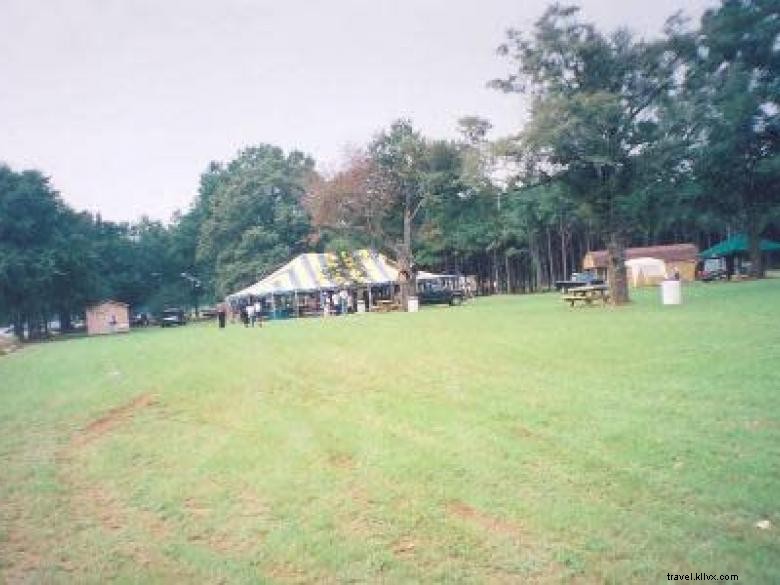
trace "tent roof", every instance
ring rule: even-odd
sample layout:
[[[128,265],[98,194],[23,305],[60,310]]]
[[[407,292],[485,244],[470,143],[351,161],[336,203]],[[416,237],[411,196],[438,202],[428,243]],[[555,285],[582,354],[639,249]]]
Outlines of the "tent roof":
[[[358,250],[352,254],[344,255],[340,261],[336,253],[306,253],[298,256],[258,282],[229,296],[231,297],[248,296],[256,296],[297,291],[308,292],[319,290],[331,290],[355,284],[386,284],[396,281],[398,274],[397,269],[391,266],[386,257],[372,250]]]
[[[745,233],[736,234],[725,240],[700,253],[698,257],[705,258],[711,258],[725,256],[730,256],[735,254],[748,252],[748,239]],[[763,238],[760,242],[760,248],[762,252],[780,251],[780,243],[771,241]]]

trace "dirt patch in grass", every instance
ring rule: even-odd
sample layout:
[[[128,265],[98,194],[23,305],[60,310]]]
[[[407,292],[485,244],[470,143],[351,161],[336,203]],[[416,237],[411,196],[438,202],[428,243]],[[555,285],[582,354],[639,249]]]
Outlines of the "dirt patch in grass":
[[[523,541],[525,536],[523,530],[518,524],[500,519],[479,510],[461,501],[456,500],[450,502],[445,506],[448,514],[456,517],[478,526],[490,533],[510,537],[516,541]]]
[[[126,558],[139,567],[154,567],[155,572],[180,580],[189,573],[164,555],[161,544],[170,538],[174,530],[166,520],[153,511],[131,505],[109,482],[96,481],[88,477],[82,447],[129,420],[140,410],[157,404],[157,399],[149,394],[141,394],[128,402],[112,409],[88,424],[55,453],[57,482],[60,489],[58,500],[60,530],[55,533],[35,533],[35,527],[28,526],[20,519],[11,525],[13,538],[19,542],[17,554],[8,562],[4,577],[11,583],[33,581],[52,571],[72,574],[74,580],[89,580],[95,559],[85,557],[84,549],[92,545],[80,542],[81,534],[103,534],[118,541],[112,553],[115,559]],[[56,550],[75,550],[74,556],[57,556]],[[111,568],[104,567],[110,574]]]
[[[182,575],[180,568],[166,559],[160,551],[159,543],[167,538],[171,532],[165,521],[152,511],[131,507],[106,483],[89,480],[86,475],[80,448],[131,418],[139,410],[156,404],[157,400],[149,394],[141,394],[125,404],[110,410],[84,427],[64,446],[55,452],[58,511],[52,522],[58,529],[46,530],[24,518],[21,513],[7,518],[7,534],[5,542],[0,542],[0,582],[16,583],[40,580],[46,574],[48,579],[61,572],[87,578],[94,560],[83,557],[83,552],[57,554],[57,550],[79,550],[80,535],[96,530],[107,535],[122,534],[123,544],[115,549],[116,556],[130,559],[139,566],[153,565],[172,575]],[[140,530],[144,538],[126,540],[123,534]]]
[[[80,447],[85,445],[109,432],[121,424],[132,418],[138,411],[158,404],[157,398],[149,394],[145,393],[137,396],[128,402],[117,407],[111,409],[103,415],[92,421],[77,434],[73,440],[73,446]]]
[[[294,584],[307,584],[311,583],[330,584],[338,583],[339,581],[330,575],[319,574],[315,575],[292,563],[287,562],[273,564],[263,572],[271,583],[279,583],[287,585]]]
[[[519,573],[508,571],[499,566],[491,566],[485,567],[485,583],[498,584],[520,583],[537,584],[559,583],[564,582],[575,584],[584,584],[600,582],[589,578],[582,574],[574,574],[561,563],[550,558],[550,553],[546,548],[518,523],[500,519],[459,500],[453,500],[446,504],[446,510],[449,515],[474,525],[491,535],[497,535],[510,538],[517,545],[522,545],[523,549],[537,559],[536,567],[527,572]]]
[[[418,547],[418,544],[416,540],[410,537],[403,537],[394,544],[392,551],[396,557],[403,559],[413,556]]]
[[[270,507],[255,493],[247,489],[242,492],[239,497],[240,506],[241,506],[239,515],[245,517],[262,517],[268,515],[270,511]]]
[[[528,439],[532,438],[536,438],[536,434],[527,427],[523,425],[519,424],[514,427],[513,431],[515,435],[521,438]]]
[[[16,527],[12,527],[8,532],[6,540],[0,550],[3,558],[0,564],[0,581],[10,584],[19,583],[27,583],[34,579],[35,574],[43,564],[43,557],[39,552],[36,544],[32,542],[25,532]]]
[[[252,492],[245,489],[237,498],[225,520],[217,527],[210,525],[208,518],[216,511],[194,497],[188,497],[183,504],[184,511],[194,519],[188,523],[193,529],[187,537],[190,542],[201,544],[222,555],[245,555],[253,550],[267,537],[268,529],[263,524],[263,518],[269,514],[269,507]]]
[[[75,523],[87,526],[97,521],[105,533],[118,533],[136,528],[140,530],[145,537],[141,540],[128,540],[119,552],[142,566],[154,565],[171,568],[160,552],[160,544],[170,536],[171,530],[166,521],[151,511],[130,506],[123,500],[119,494],[103,483],[89,482],[85,480],[83,475],[74,464],[63,469],[61,475],[62,484],[67,487],[70,516]]]
[[[22,347],[16,340],[12,338],[0,337],[0,356],[6,355],[18,350]]]
[[[328,460],[329,464],[333,467],[343,470],[351,470],[355,468],[355,462],[353,457],[347,454],[341,453],[336,453],[329,455]]]
[[[170,536],[171,531],[165,521],[153,512],[129,506],[110,486],[86,480],[78,461],[70,457],[60,456],[58,478],[62,489],[59,499],[59,531],[37,531],[41,527],[32,525],[21,517],[11,519],[7,539],[0,550],[3,560],[0,570],[0,582],[25,583],[62,578],[65,573],[69,579],[79,582],[89,581],[93,576],[95,557],[86,552],[93,545],[81,540],[81,533],[103,534],[116,539],[117,544],[112,553],[114,559],[125,558],[140,567],[152,567],[179,581],[187,575],[180,566],[166,558],[160,545]],[[103,577],[110,576],[110,568],[104,567],[108,572]]]
[[[211,508],[201,503],[194,498],[190,497],[185,500],[183,506],[187,513],[191,515],[199,517],[203,517],[207,516],[212,512]]]
[[[768,419],[753,419],[745,421],[744,425],[747,430],[754,431],[770,429],[776,429],[780,425],[777,421]]]

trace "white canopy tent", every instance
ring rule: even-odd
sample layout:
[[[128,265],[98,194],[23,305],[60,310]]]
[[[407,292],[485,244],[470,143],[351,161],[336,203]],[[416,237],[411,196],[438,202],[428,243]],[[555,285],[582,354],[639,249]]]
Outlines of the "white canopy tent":
[[[666,277],[666,263],[662,260],[650,257],[641,257],[628,260],[625,263],[630,272],[629,276],[631,280],[631,284],[635,287],[651,284],[656,284]]]

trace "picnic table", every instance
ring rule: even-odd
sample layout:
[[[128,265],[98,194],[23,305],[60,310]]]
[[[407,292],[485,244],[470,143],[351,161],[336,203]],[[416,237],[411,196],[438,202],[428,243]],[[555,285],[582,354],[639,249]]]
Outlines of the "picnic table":
[[[396,304],[393,300],[377,300],[375,310],[377,312],[389,312],[393,311],[400,310],[400,305]]]
[[[604,307],[609,299],[609,287],[604,284],[596,284],[577,287],[568,289],[561,297],[564,302],[568,302],[572,308],[578,302],[591,307],[596,301],[600,301]]]

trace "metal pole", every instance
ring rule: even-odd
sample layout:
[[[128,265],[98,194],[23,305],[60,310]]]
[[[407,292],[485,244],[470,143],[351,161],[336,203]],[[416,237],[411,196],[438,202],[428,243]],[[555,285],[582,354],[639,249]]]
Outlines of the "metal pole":
[[[296,310],[295,309],[296,318],[300,317],[299,310],[298,292],[297,289],[294,292],[294,298]]]

